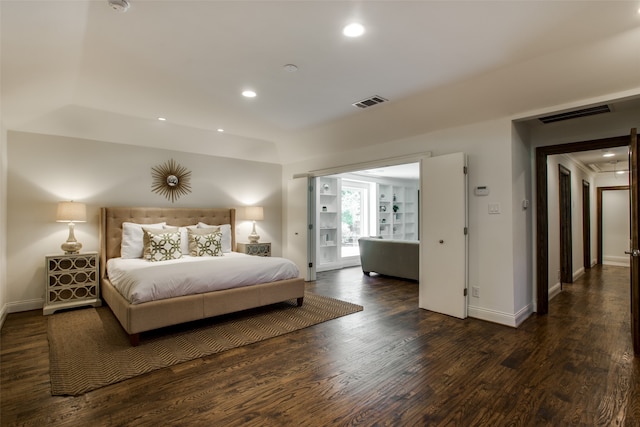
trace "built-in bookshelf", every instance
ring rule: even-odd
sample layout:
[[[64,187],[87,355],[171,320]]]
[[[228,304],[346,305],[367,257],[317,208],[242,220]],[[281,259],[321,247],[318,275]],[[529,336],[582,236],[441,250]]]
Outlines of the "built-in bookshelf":
[[[340,212],[341,192],[339,179],[331,177],[320,177],[318,183],[316,205],[316,221],[317,263],[316,270],[321,271],[336,268],[340,261],[340,227],[341,221]]]
[[[412,240],[418,240],[418,191],[416,187],[408,186],[385,184],[377,184],[378,207],[377,218],[378,231],[378,235],[385,239]]]

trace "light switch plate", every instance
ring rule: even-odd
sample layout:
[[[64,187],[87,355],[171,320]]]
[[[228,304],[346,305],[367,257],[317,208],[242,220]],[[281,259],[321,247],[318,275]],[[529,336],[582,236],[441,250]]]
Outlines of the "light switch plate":
[[[500,203],[492,203],[488,204],[488,213],[491,214],[500,214],[501,212],[501,210]]]

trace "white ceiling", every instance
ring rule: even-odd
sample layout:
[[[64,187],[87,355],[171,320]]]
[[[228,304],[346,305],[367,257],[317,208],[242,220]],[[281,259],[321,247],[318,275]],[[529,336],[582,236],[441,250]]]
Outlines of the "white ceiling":
[[[628,147],[617,147],[605,150],[597,150],[581,152],[571,153],[570,157],[588,167],[594,172],[599,173],[604,172],[625,171],[629,171],[629,158]],[[603,157],[604,153],[613,154],[611,157]]]
[[[447,106],[450,97],[439,90],[478,78],[549,54],[640,29],[639,1],[168,1],[130,0],[131,8],[124,14],[113,11],[105,1],[16,1],[0,1],[1,26],[2,123],[6,128],[87,138],[282,163],[297,161],[331,150],[351,150],[416,135],[439,128],[542,106],[578,93],[590,96],[589,86],[562,85],[545,94],[529,90],[525,103],[522,97],[474,97]],[[365,36],[350,40],[341,35],[341,28],[354,19],[366,25]],[[350,104],[373,95],[385,96],[390,102],[363,110]],[[259,93],[255,99],[244,99],[239,93],[248,87]],[[594,64],[594,73],[608,74],[606,64]],[[282,66],[295,63],[299,70],[290,73]],[[502,81],[510,91],[516,86]]]

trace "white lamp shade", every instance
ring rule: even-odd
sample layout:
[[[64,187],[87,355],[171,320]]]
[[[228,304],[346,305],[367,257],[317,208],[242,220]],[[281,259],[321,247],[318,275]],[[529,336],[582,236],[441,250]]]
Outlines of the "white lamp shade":
[[[59,202],[57,209],[57,222],[86,222],[86,205],[82,203],[74,202]]]
[[[257,206],[250,206],[245,208],[245,216],[247,220],[264,220],[264,212],[263,207]]]

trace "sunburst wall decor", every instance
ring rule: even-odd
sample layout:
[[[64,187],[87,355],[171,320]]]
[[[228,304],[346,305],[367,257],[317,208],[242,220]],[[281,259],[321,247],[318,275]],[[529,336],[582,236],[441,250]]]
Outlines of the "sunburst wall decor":
[[[190,182],[191,172],[171,159],[163,164],[152,168],[152,191],[164,196],[173,203],[181,196],[191,192]]]

